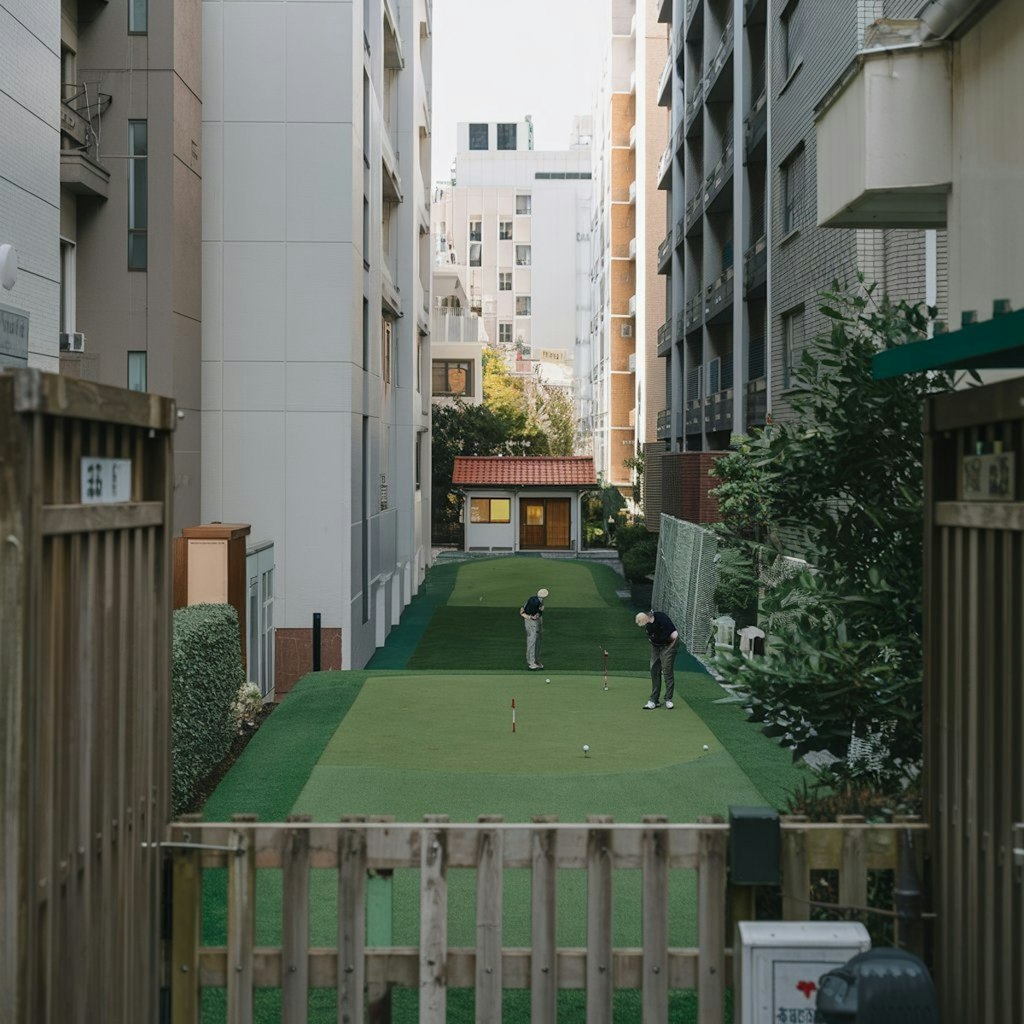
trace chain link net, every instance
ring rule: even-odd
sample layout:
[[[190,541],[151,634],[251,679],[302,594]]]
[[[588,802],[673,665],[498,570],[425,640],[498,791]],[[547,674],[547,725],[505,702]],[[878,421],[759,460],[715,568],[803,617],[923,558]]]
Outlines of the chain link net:
[[[715,615],[715,595],[718,583],[717,538],[714,533],[694,524],[663,514],[661,518],[653,595],[653,609],[666,612],[676,625],[687,651],[700,659],[707,655],[712,633],[711,621]]]

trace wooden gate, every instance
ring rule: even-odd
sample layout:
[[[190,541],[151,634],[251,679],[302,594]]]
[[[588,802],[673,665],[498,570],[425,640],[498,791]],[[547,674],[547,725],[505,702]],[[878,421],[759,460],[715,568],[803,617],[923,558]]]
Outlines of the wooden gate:
[[[160,843],[169,814],[170,550],[174,405],[169,400],[28,370],[0,374],[0,807],[0,1020],[39,1024],[104,1021],[126,1024],[156,1021],[159,1001]]]
[[[934,901],[937,913],[935,964],[945,1021],[999,1024],[1020,1019],[1024,1008],[1024,763],[1024,462],[1024,380],[1016,380],[931,398],[925,416],[926,521],[925,526],[925,774],[926,810],[932,831]]]

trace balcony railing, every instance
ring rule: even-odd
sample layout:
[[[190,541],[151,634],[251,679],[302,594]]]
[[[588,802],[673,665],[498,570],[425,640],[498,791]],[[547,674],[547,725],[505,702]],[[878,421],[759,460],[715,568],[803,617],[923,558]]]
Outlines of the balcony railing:
[[[687,230],[691,228],[695,220],[699,219],[703,212],[704,194],[703,190],[698,190],[698,192],[689,199],[686,205],[685,217]]]
[[[700,291],[688,298],[685,309],[685,326],[687,333],[703,323],[704,315],[704,296]]]
[[[705,78],[707,92],[710,93],[721,71],[725,65],[733,49],[733,20],[730,16],[721,35],[719,45],[714,56],[709,63]]]
[[[657,173],[657,180],[659,188],[663,187],[663,183],[667,173],[671,167],[672,153],[672,147],[667,147],[660,158]]]
[[[657,256],[657,263],[659,270],[666,265],[670,257],[672,249],[673,237],[670,232],[662,241],[659,245]]]
[[[745,403],[745,422],[748,429],[753,426],[764,426],[767,416],[767,390],[765,377],[749,381],[746,386]]]
[[[708,433],[732,429],[733,423],[733,390],[729,388],[709,396],[704,403],[704,427]]]
[[[734,278],[734,268],[730,265],[712,284],[708,285],[705,291],[705,302],[704,315],[706,321],[711,321],[721,317],[730,310],[733,302]]]
[[[718,195],[726,182],[732,178],[734,148],[732,138],[728,137],[725,147],[722,155],[706,178],[704,188],[704,199],[705,205],[710,205]]]
[[[764,334],[751,338],[748,345],[748,382],[764,379],[766,375],[766,340]]]
[[[670,407],[669,409],[660,410],[657,415],[656,427],[657,437],[659,440],[671,437],[672,416]]]
[[[685,312],[681,312],[676,315],[675,328],[675,334],[676,340],[680,341],[684,340],[686,332],[685,317]]]
[[[751,297],[763,292],[766,284],[767,274],[767,249],[766,238],[763,234],[746,252],[744,256],[744,288],[746,296]]]
[[[670,54],[660,74],[657,90],[658,101],[659,105],[665,105],[662,102],[668,87],[671,82],[672,74],[671,75],[673,62]]]
[[[670,318],[659,327],[657,334],[657,354],[660,356],[664,355],[670,348],[672,341],[672,319]]]
[[[763,85],[761,91],[757,96],[748,115],[745,120],[745,143],[746,153],[748,157],[759,154],[766,139],[767,129],[767,94]]]
[[[699,80],[696,84],[686,104],[685,111],[685,122],[687,130],[695,114],[699,111],[703,100],[704,92],[703,80]]]

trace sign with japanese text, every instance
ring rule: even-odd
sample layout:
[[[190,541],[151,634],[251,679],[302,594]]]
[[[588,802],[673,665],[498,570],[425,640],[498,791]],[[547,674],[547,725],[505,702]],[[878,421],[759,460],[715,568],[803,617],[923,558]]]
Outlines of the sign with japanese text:
[[[1015,497],[1015,457],[1013,452],[999,452],[987,454],[964,455],[962,465],[962,479],[963,501],[1013,501]]]
[[[816,1009],[817,1001],[818,981],[821,976],[839,965],[834,961],[803,961],[775,960],[773,964],[773,1015],[771,1019],[774,1024],[819,1024],[822,1020]]]
[[[103,504],[131,502],[132,470],[131,459],[122,459],[98,457],[81,457],[81,504]]]

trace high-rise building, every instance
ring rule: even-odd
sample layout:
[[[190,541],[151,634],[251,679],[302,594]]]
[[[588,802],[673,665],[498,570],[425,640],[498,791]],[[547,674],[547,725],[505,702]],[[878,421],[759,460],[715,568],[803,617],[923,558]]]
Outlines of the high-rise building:
[[[203,135],[206,169],[203,209],[203,519],[251,522],[253,535],[275,542],[276,688],[284,691],[307,664],[314,614],[320,616],[326,666],[361,667],[384,641],[423,579],[429,558],[429,326],[430,322],[429,155],[432,10],[429,0],[373,0],[242,4],[208,0],[203,5]]]
[[[656,259],[664,222],[665,198],[657,189],[658,162],[665,145],[667,125],[657,103],[667,50],[666,36],[652,5],[634,0],[611,0],[611,35],[596,106],[594,156],[594,202],[590,234],[592,315],[588,328],[583,388],[586,427],[591,438],[598,476],[632,498],[634,473],[628,462],[636,457],[639,446],[656,437],[658,415],[664,404],[664,375],[657,354],[657,332],[665,303],[665,283],[657,274]]]
[[[570,361],[589,317],[586,277],[591,185],[589,117],[577,118],[567,150],[541,151],[533,149],[533,121],[459,124],[454,179],[435,187],[432,215],[436,276],[446,268],[459,268],[471,311],[482,319],[484,333],[491,344],[528,356],[544,349],[563,353]],[[436,290],[436,301],[447,305],[454,296]]]
[[[659,20],[669,26],[671,57],[660,87],[670,106],[670,142],[659,165],[659,184],[669,196],[664,236],[657,260],[669,283],[666,315],[658,336],[658,350],[664,357],[667,404],[659,419],[658,442],[647,450],[648,526],[657,529],[657,512],[684,514],[679,503],[694,475],[706,491],[708,461],[689,454],[725,450],[732,436],[790,414],[789,391],[803,349],[827,327],[819,296],[835,279],[853,285],[859,272],[890,296],[944,306],[945,235],[905,228],[843,232],[817,225],[815,109],[826,89],[855,56],[870,25],[881,16],[902,17],[914,7],[914,0],[793,0],[773,5],[766,0],[655,0]]]
[[[48,18],[60,26],[59,66],[46,61],[46,95],[60,98],[60,144],[51,157],[60,173],[59,228],[47,241],[59,269],[58,323],[51,328],[54,351],[59,338],[60,372],[107,384],[174,397],[181,415],[174,435],[174,527],[195,525],[200,513],[200,378],[201,44],[197,21],[180,5],[134,0],[126,4],[95,3],[90,0],[64,0],[59,4],[25,4],[31,17],[17,31],[38,20],[41,8],[51,7]]]

